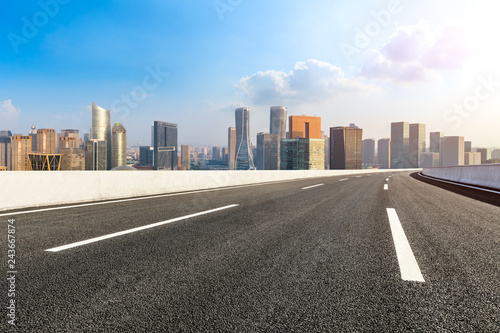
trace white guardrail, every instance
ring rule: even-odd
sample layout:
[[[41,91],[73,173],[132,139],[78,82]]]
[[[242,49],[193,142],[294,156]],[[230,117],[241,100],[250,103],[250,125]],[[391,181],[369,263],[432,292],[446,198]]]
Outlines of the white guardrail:
[[[463,183],[465,184],[486,187],[500,190],[500,164],[486,164],[482,165],[459,166],[449,167],[424,168],[423,173],[425,175],[451,181]]]
[[[22,208],[85,202],[153,195],[233,186],[278,181],[322,177],[404,171],[418,171],[422,169],[408,170],[388,170],[366,169],[364,170],[272,171],[60,171],[56,172],[42,171],[12,171],[0,172],[0,211]]]

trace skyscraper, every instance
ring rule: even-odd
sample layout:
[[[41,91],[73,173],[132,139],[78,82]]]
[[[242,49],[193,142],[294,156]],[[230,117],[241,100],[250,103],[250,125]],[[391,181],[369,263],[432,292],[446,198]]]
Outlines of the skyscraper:
[[[153,165],[154,155],[154,147],[148,146],[141,146],[139,149],[139,165],[144,166],[151,166]]]
[[[437,153],[439,153],[440,149],[440,145],[441,139],[444,135],[444,133],[442,132],[430,132],[430,152]]]
[[[102,156],[100,154],[99,158],[106,158],[106,164],[109,170],[111,167],[111,152],[112,148],[111,141],[111,122],[110,111],[98,106],[92,101],[91,103],[92,115],[92,125],[90,138],[93,140],[98,140],[106,142],[107,151],[106,155]]]
[[[441,139],[440,148],[440,165],[445,166],[457,166],[464,165],[464,137],[456,136],[445,136]]]
[[[229,170],[234,170],[235,168],[236,145],[236,128],[234,127],[229,127],[228,130],[228,166]]]
[[[263,132],[257,134],[257,152],[255,160],[256,160],[256,166],[258,170],[279,170],[278,160],[279,150],[279,145],[278,134],[270,134]]]
[[[28,134],[32,139],[32,146],[31,150],[32,152],[36,152],[37,150],[37,131],[35,125],[33,125],[32,124],[31,129]]]
[[[113,126],[112,130],[112,134],[111,141],[112,147],[111,168],[113,168],[121,166],[125,166],[127,162],[127,136],[126,131],[122,124],[117,121]]]
[[[289,116],[289,131],[291,139],[298,138],[322,138],[321,133],[321,117],[303,116]]]
[[[380,168],[383,169],[390,169],[391,167],[391,140],[388,138],[378,139],[378,164],[380,164]]]
[[[424,153],[426,148],[426,125],[424,124],[415,123],[409,125],[409,147],[410,167],[415,168],[419,168],[419,163],[420,153]]]
[[[61,158],[60,170],[72,171],[85,170],[85,148],[81,148],[77,147],[76,148],[68,147],[70,148],[60,147],[59,150]]]
[[[11,145],[11,137],[9,136],[0,136],[0,166],[6,167],[6,170],[11,170],[12,167],[11,162],[11,156],[12,152]]]
[[[42,154],[56,154],[56,134],[54,129],[38,129],[37,132],[37,147],[36,152]]]
[[[324,157],[325,159],[324,150],[324,139],[297,138],[295,139],[285,139],[281,140],[280,153],[280,170],[324,170]]]
[[[181,145],[181,165],[187,168],[186,169],[186,170],[190,170],[190,145]]]
[[[486,164],[490,162],[491,158],[491,150],[487,148],[476,148],[476,152],[479,152],[481,155],[481,164]]]
[[[366,139],[362,141],[362,164],[366,166],[370,166],[375,164],[375,140],[373,139]]]
[[[158,170],[177,170],[177,157],[178,153],[177,148],[178,129],[177,124],[159,121],[154,121],[153,129],[154,153],[153,160],[154,158],[153,169]]]
[[[270,134],[274,134],[278,135],[279,140],[286,138],[286,126],[287,112],[287,108],[282,106],[273,106],[270,110]]]
[[[237,170],[249,170],[254,169],[254,162],[252,153],[252,149],[250,137],[250,122],[249,117],[250,109],[246,107],[241,108],[237,108],[235,111],[236,131],[236,145],[235,162],[235,166]]]
[[[408,168],[410,167],[409,156],[409,122],[395,122],[391,124],[391,168],[395,169]]]
[[[472,152],[472,142],[470,141],[464,141],[464,148],[465,152]]]
[[[330,146],[331,151],[330,158],[331,158],[330,165],[330,169],[339,169],[343,170],[354,169],[362,169],[362,129],[351,127],[332,127],[330,130]]]
[[[11,160],[12,170],[17,171],[25,171],[29,170],[29,158],[28,154],[31,152],[32,144],[32,140],[30,136],[16,135],[11,137],[11,153],[12,151]]]
[[[94,139],[95,140],[84,141],[85,157],[85,170],[100,171],[108,170],[107,161],[108,161],[107,156],[107,141]]]

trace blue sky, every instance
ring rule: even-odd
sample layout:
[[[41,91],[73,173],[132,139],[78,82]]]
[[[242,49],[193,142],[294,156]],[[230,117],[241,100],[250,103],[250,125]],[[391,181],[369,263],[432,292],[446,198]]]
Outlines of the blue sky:
[[[447,135],[463,135],[476,146],[500,146],[500,77],[498,35],[499,28],[494,1],[414,1],[410,0],[358,1],[265,1],[257,0],[99,1],[44,0],[19,3],[9,0],[0,14],[0,128],[26,134],[33,123],[39,128],[75,128],[87,133],[91,123],[90,101],[112,111],[112,122],[119,121],[128,129],[128,144],[149,144],[151,123],[155,120],[179,123],[179,144],[204,145],[227,145],[227,127],[234,126],[234,108],[241,106],[250,106],[252,142],[257,132],[269,130],[269,107],[275,105],[287,105],[289,114],[321,115],[323,130],[353,122],[364,128],[364,138],[390,137],[390,121],[426,122],[428,131],[441,130]]]

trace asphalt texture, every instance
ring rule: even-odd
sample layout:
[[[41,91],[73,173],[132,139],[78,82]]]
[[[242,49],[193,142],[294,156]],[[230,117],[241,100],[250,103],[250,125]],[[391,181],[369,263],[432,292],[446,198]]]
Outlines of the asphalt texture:
[[[417,176],[404,172],[312,179],[132,201],[25,214],[16,212],[0,217],[1,225],[7,230],[8,219],[16,219],[16,326],[9,325],[6,316],[8,282],[2,279],[2,327],[7,331],[32,332],[409,332],[500,332],[500,207],[487,200],[499,201],[500,195],[488,194],[489,199],[476,199],[424,181]],[[386,209],[395,208],[425,282],[416,282],[402,280]],[[239,206],[57,252],[46,252],[50,248],[233,204]],[[6,272],[7,237],[2,237],[2,270]],[[318,184],[324,185],[306,189],[301,188]]]

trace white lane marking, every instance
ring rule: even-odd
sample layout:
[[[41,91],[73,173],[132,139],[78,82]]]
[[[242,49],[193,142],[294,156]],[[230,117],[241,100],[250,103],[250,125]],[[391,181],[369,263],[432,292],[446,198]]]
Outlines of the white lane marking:
[[[214,212],[231,208],[238,206],[238,204],[233,204],[226,206],[222,207],[188,215],[168,220],[147,225],[126,230],[102,236],[93,238],[86,240],[73,243],[45,250],[49,252],[57,252],[72,248],[77,247],[91,243],[97,242],[103,240],[116,237],[123,235],[140,231],[147,229],[156,227],[167,224],[207,214]]]
[[[469,188],[480,190],[497,194],[500,194],[500,191],[491,190],[473,186],[469,185],[462,184],[450,181],[443,180],[430,177],[427,176],[420,173],[418,175],[428,179],[437,181],[451,184]]]
[[[384,184],[384,190],[388,190],[388,184]]]
[[[65,206],[56,207],[22,211],[12,211],[14,212],[0,214],[0,217],[5,216],[17,215],[35,213],[47,211],[75,208],[91,206],[133,201],[152,199],[166,197],[200,193],[216,191],[257,186],[279,183],[286,182],[299,181],[304,179],[294,179],[292,180],[288,180],[268,182],[255,184],[239,185],[226,187],[192,191],[173,193],[162,194],[142,197],[133,198],[129,198],[119,199],[107,201],[95,202]]]
[[[322,186],[325,184],[316,184],[318,185],[314,185],[302,188],[302,190],[308,189],[320,186]]]
[[[386,181],[389,181],[389,178],[386,178]]]
[[[343,178],[345,179],[340,179],[339,182],[344,181],[346,181],[350,178]]]
[[[401,277],[403,280],[410,281],[425,282],[411,248],[405,234],[395,209],[393,208],[387,208],[387,212],[389,220],[394,243],[401,273]]]
[[[360,178],[364,176],[356,176],[356,178]]]

